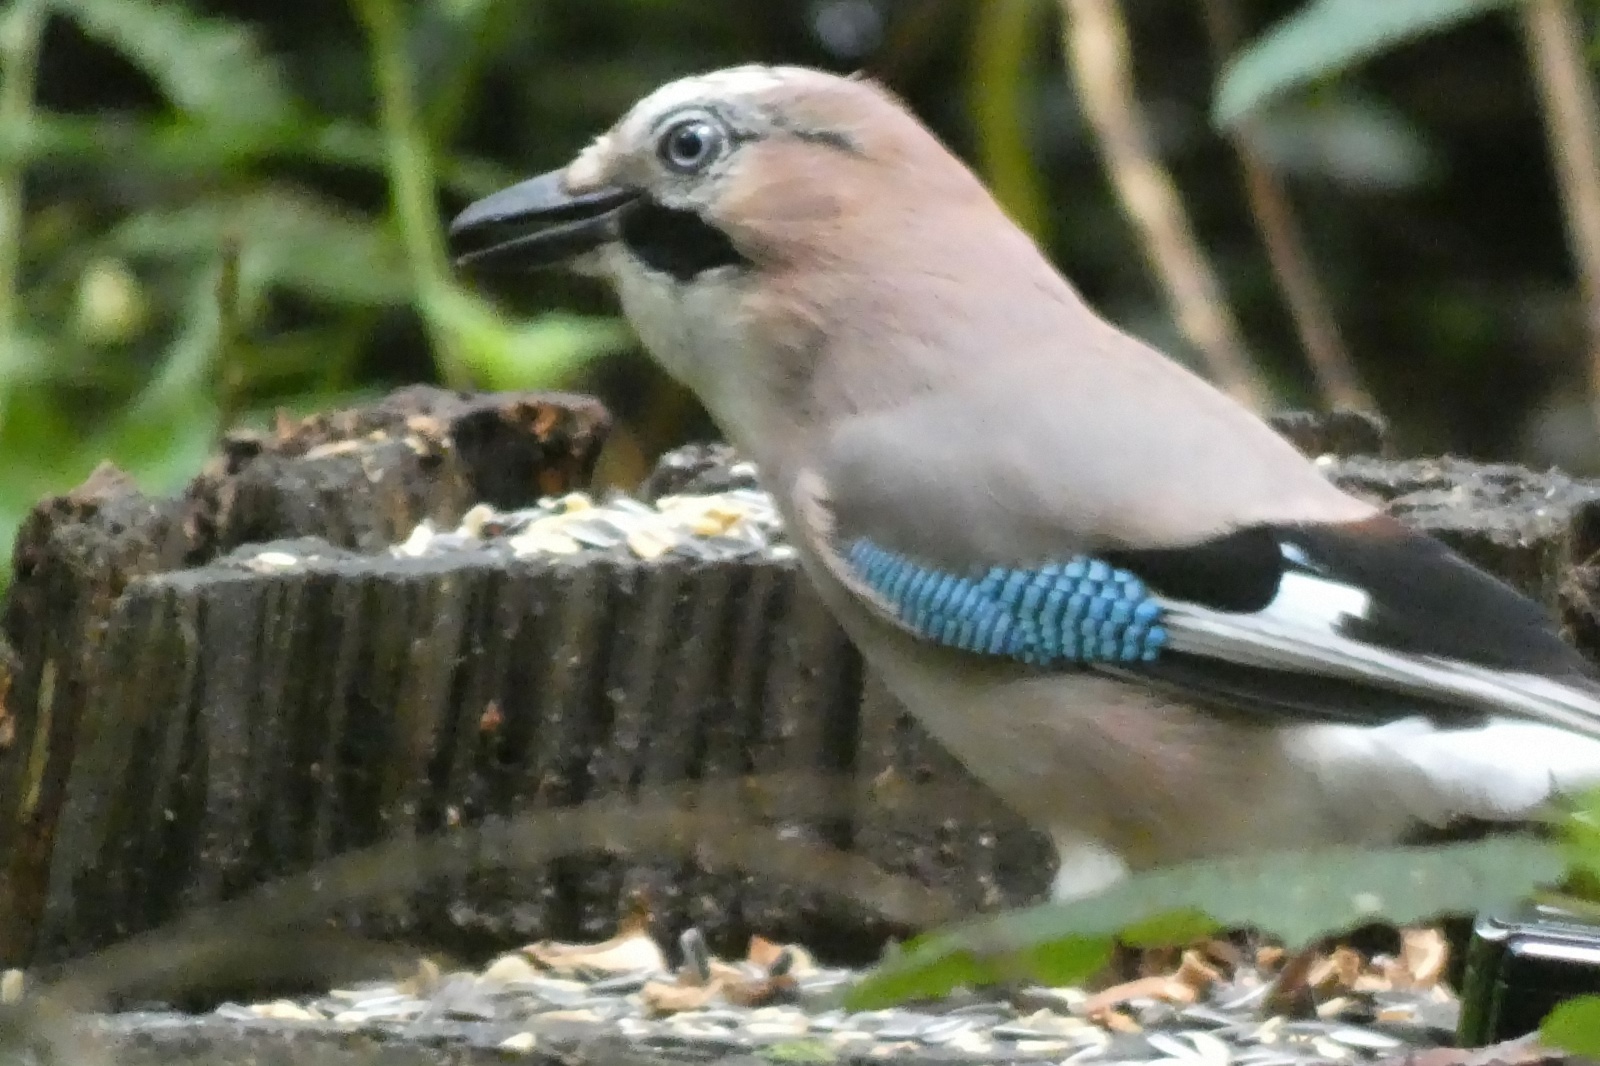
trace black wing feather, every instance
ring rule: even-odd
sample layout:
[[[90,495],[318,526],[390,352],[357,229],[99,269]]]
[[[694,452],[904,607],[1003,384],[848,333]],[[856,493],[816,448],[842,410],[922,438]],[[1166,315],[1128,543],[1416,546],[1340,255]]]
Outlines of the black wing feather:
[[[1366,613],[1338,621],[1338,631],[1347,637],[1406,654],[1437,657],[1491,668],[1557,677],[1592,676],[1592,667],[1559,634],[1548,610],[1472,565],[1440,542],[1383,516],[1360,522],[1337,525],[1280,525],[1252,527],[1184,548],[1111,552],[1114,563],[1137,573],[1162,595],[1229,612],[1258,612],[1270,603],[1286,573],[1297,571],[1364,592],[1370,599]]]
[[[1287,719],[1352,725],[1373,726],[1421,715],[1443,728],[1473,728],[1484,724],[1487,716],[1480,710],[1353,681],[1291,671],[1261,668],[1171,651],[1155,662],[1131,667],[1095,666],[1100,670],[1167,693],[1220,714],[1243,714],[1280,724]]]
[[[1544,607],[1466,561],[1442,543],[1384,517],[1350,526],[1301,527],[1284,533],[1285,539],[1299,544],[1325,575],[1370,593],[1373,605],[1365,616],[1348,621],[1344,631],[1350,637],[1411,654],[1437,656],[1494,668],[1558,677],[1591,672],[1587,661],[1559,636],[1554,620]]]
[[[1251,527],[1186,548],[1114,552],[1114,563],[1141,575],[1161,595],[1224,612],[1251,613],[1265,610],[1280,592],[1285,574],[1296,572],[1364,593],[1367,605],[1361,613],[1331,616],[1329,629],[1343,637],[1411,656],[1449,660],[1499,671],[1545,676],[1594,693],[1595,674],[1589,663],[1559,636],[1552,618],[1541,606],[1465,561],[1440,542],[1384,516],[1345,525],[1280,525]],[[1469,728],[1483,723],[1487,712],[1481,704],[1468,705],[1448,695],[1429,699],[1396,687],[1173,651],[1148,664],[1117,670],[1118,675],[1186,696],[1217,709],[1371,726],[1421,713],[1443,728]]]

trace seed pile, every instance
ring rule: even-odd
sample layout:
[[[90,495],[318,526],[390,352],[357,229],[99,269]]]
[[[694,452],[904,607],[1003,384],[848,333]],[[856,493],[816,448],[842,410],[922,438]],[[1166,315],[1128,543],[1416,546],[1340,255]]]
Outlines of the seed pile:
[[[390,550],[395,556],[418,557],[465,550],[503,550],[518,558],[548,555],[584,557],[599,555],[650,560],[671,556],[711,562],[760,555],[770,558],[787,557],[793,550],[783,542],[781,520],[768,494],[752,488],[735,488],[711,494],[662,496],[650,504],[618,492],[599,501],[582,492],[542,500],[533,507],[504,513],[481,503],[466,513],[455,530],[439,530],[426,521],[416,527],[406,541]]]
[[[743,1050],[813,1062],[845,1058],[911,1058],[936,1051],[942,1061],[1158,1062],[1166,1066],[1299,1066],[1318,1063],[1362,1064],[1449,1042],[1456,1011],[1455,999],[1440,982],[1446,949],[1436,932],[1409,932],[1397,957],[1368,957],[1342,947],[1289,975],[1280,948],[1245,949],[1223,940],[1184,952],[1160,970],[1105,990],[1029,987],[1006,996],[962,992],[944,1001],[886,1010],[847,1012],[833,1005],[853,971],[819,965],[803,947],[753,939],[747,957],[733,962],[712,957],[694,929],[681,937],[677,967],[636,923],[602,944],[538,943],[498,958],[479,972],[443,973],[427,962],[407,981],[364,984],[304,1000],[218,1007],[217,1015],[243,1020],[272,1019],[417,1036],[437,1036],[441,1025],[472,1023],[506,1051],[530,1052],[573,1030],[621,1036],[639,1048],[689,1048],[709,1053]]]

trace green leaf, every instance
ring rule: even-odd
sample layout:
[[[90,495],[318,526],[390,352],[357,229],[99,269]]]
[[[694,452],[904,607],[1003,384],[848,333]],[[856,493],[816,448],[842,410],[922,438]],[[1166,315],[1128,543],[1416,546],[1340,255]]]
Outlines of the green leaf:
[[[197,472],[219,439],[222,418],[216,382],[222,362],[232,354],[228,348],[233,325],[231,304],[236,300],[234,263],[220,255],[211,269],[199,272],[191,289],[182,330],[172,341],[155,376],[106,429],[90,438],[82,449],[92,465],[107,459],[132,476],[145,492],[164,492],[177,488]]]
[[[1242,49],[1229,63],[1222,74],[1213,103],[1213,121],[1220,127],[1231,127],[1275,96],[1339,72],[1371,56],[1512,3],[1516,0],[1312,0]]]
[[[10,579],[11,562],[15,547],[16,537],[22,522],[31,510],[33,497],[20,495],[14,492],[11,486],[0,480],[0,598],[4,595]]]
[[[39,500],[51,494],[63,492],[82,481],[94,466],[80,454],[77,446],[82,439],[82,425],[57,406],[45,389],[25,388],[7,398],[0,427],[0,509],[0,588],[6,583],[5,575],[18,526]]]
[[[424,297],[424,313],[453,341],[459,357],[478,385],[487,389],[510,390],[553,387],[598,358],[628,349],[634,343],[632,331],[618,319],[550,312],[527,322],[516,322],[476,296],[453,286],[444,286]]]
[[[68,115],[39,112],[22,122],[0,124],[0,164],[11,166],[29,165],[42,162],[147,168],[160,171],[187,172],[217,168],[230,160],[220,159],[208,139],[188,121],[115,114]],[[230,142],[237,147],[239,139]]]
[[[373,129],[352,123],[336,121],[307,130],[298,142],[284,146],[284,154],[299,154],[323,163],[362,167],[381,173],[387,165],[387,147],[381,133]],[[495,163],[465,156],[440,154],[434,160],[441,186],[457,194],[473,198],[485,196],[518,180],[518,174]]]
[[[1540,1039],[1543,1044],[1587,1058],[1600,1057],[1600,996],[1582,996],[1559,1004],[1544,1020],[1540,1028]]]
[[[274,330],[269,333],[246,334],[235,339],[234,345],[240,351],[245,388],[273,397],[292,396],[312,387],[334,388],[333,383],[346,379],[363,354],[372,334],[373,322],[369,314],[328,315],[302,328]]]
[[[253,34],[239,23],[201,16],[175,0],[53,0],[56,9],[73,19],[87,35],[117,50],[152,79],[176,108],[197,119],[233,125],[289,124],[294,118],[294,109],[277,66],[259,50]]]
[[[207,393],[197,389],[184,393],[164,393],[117,416],[109,428],[84,440],[81,426],[63,420],[58,424],[33,421],[22,403],[8,405],[6,431],[0,435],[0,451],[7,459],[0,467],[0,591],[7,582],[10,556],[18,527],[37,502],[48,495],[66,492],[84,480],[100,461],[108,459],[135,478],[142,489],[152,493],[174,491],[191,479],[216,447],[221,416]]]
[[[8,398],[4,421],[0,425],[0,453],[5,459],[0,464],[0,497],[23,499],[24,510],[44,495],[70,487],[87,470],[80,470],[71,454],[71,443],[82,438],[81,427],[54,403],[46,390],[25,389]]]
[[[845,998],[851,1009],[872,1009],[915,997],[940,995],[959,985],[975,986],[1025,979],[1061,985],[1083,980],[1106,962],[1113,938],[1127,929],[1141,946],[1185,943],[1215,928],[1255,926],[1296,945],[1376,919],[1410,925],[1442,914],[1471,912],[1517,899],[1560,876],[1563,866],[1559,846],[1531,838],[1501,838],[1459,845],[1371,850],[1347,848],[1241,857],[1190,864],[1136,875],[1095,896],[1066,903],[1048,904],[979,919],[915,939],[858,983]]]
[[[1156,947],[1165,945],[1187,943],[1203,938],[1216,928],[1216,923],[1201,911],[1190,908],[1160,913],[1119,930],[1118,939],[1132,947]]]
[[[156,374],[134,399],[121,420],[128,423],[152,422],[158,424],[170,416],[170,408],[192,406],[194,396],[208,396],[213,391],[227,331],[220,290],[229,272],[228,263],[218,262],[213,269],[200,272],[192,285],[185,309],[182,330],[169,345]]]
[[[1554,823],[1558,828],[1568,869],[1568,880],[1564,889],[1586,899],[1582,906],[1592,910],[1600,898],[1600,787],[1557,799]]]
[[[71,115],[38,112],[22,123],[0,123],[0,165],[21,166],[45,161],[125,169],[134,166],[182,175],[224,172],[277,161],[305,162],[384,173],[388,163],[383,135],[369,127],[341,120],[322,123],[307,121],[264,127],[210,126],[190,121],[117,114]],[[476,199],[513,183],[518,174],[493,163],[463,155],[438,159],[442,187],[459,196]]]
[[[11,391],[22,386],[43,383],[61,376],[63,369],[70,371],[72,367],[59,358],[49,342],[33,333],[19,332],[0,340],[0,424],[3,424],[5,399]]]
[[[99,459],[108,459],[135,479],[143,492],[154,494],[175,491],[195,476],[215,449],[221,433],[221,411],[208,393],[198,390],[164,395],[129,411],[105,433],[95,439],[88,449]]]
[[[1435,153],[1416,124],[1398,110],[1346,91],[1331,99],[1319,91],[1313,99],[1288,100],[1263,112],[1243,133],[1251,146],[1271,169],[1282,174],[1329,180],[1353,189],[1395,191],[1410,189],[1425,181],[1436,168]]]
[[[114,230],[108,239],[112,248],[125,254],[175,258],[211,259],[229,242],[239,242],[245,287],[276,286],[339,304],[385,306],[408,302],[414,290],[399,242],[385,226],[328,201],[291,189],[270,187],[249,194],[201,198],[173,211],[146,210]]]

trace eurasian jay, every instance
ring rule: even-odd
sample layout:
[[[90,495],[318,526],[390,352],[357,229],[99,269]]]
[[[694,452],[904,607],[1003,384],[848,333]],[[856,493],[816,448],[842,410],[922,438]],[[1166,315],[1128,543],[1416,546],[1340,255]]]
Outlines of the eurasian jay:
[[[980,779],[1057,842],[1059,897],[1092,892],[1128,869],[1254,849],[1400,841],[1421,827],[1525,817],[1557,792],[1600,779],[1600,680],[1536,604],[1335,485],[1260,419],[1196,375],[1097,317],[963,164],[885,90],[869,81],[798,68],[745,66],[672,82],[647,96],[567,166],[473,203],[451,225],[462,266],[525,269],[562,263],[609,280],[645,347],[698,395],[730,440],[755,463],[823,600],[901,702]]]

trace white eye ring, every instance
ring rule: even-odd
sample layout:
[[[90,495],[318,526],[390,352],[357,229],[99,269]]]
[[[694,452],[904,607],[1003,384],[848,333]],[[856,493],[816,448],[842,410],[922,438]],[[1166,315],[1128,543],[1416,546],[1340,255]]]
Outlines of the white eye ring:
[[[678,173],[691,174],[703,169],[720,154],[726,139],[725,133],[719,125],[705,117],[695,117],[682,120],[672,125],[661,137],[658,143],[658,156],[665,166]]]

